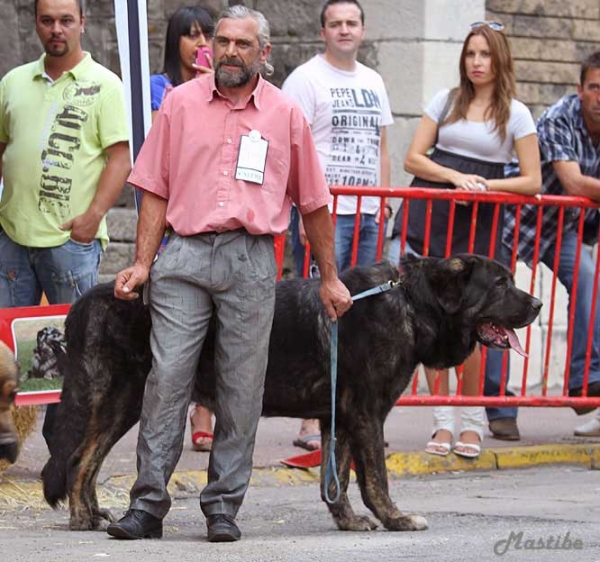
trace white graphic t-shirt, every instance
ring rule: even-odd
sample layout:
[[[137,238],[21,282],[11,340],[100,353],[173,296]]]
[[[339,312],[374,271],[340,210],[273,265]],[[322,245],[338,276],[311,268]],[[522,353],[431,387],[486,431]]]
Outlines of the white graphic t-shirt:
[[[322,167],[329,185],[380,186],[380,152],[381,128],[393,124],[393,119],[384,83],[379,74],[358,62],[354,71],[345,71],[335,68],[326,61],[323,55],[317,55],[293,71],[283,84],[282,90],[296,101],[304,112],[310,124]],[[356,196],[339,196],[336,214],[356,214]],[[380,209],[380,197],[363,197],[361,203],[361,213],[374,214]]]

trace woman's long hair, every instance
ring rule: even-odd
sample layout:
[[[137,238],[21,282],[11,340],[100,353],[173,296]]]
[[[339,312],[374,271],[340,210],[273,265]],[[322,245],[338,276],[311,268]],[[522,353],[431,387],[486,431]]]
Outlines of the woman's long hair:
[[[460,86],[452,92],[454,100],[453,108],[445,122],[450,123],[465,119],[470,104],[475,96],[475,89],[466,72],[466,61],[468,44],[472,36],[480,35],[485,38],[489,46],[491,57],[491,67],[496,76],[491,104],[484,117],[487,120],[494,120],[495,124],[494,130],[498,132],[502,141],[506,140],[506,129],[510,116],[511,103],[516,94],[514,66],[509,44],[506,35],[500,31],[495,31],[487,25],[482,25],[470,31],[464,42],[459,62],[460,78]]]
[[[171,17],[168,24],[165,43],[164,62],[162,73],[167,75],[173,86],[177,86],[183,82],[180,65],[181,66],[179,45],[181,37],[189,34],[194,24],[197,24],[207,39],[212,38],[214,31],[214,23],[213,18],[207,10],[198,6],[180,8]]]

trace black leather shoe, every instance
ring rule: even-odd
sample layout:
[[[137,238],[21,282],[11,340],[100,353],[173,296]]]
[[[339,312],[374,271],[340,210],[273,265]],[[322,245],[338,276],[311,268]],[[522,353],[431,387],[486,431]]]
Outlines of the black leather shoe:
[[[600,397],[600,381],[596,382],[588,383],[587,397]],[[596,406],[585,406],[579,407],[571,406],[578,416],[584,415],[593,411],[596,409]],[[569,390],[569,397],[582,397],[582,388],[574,388]]]
[[[493,438],[500,440],[512,441],[516,441],[520,440],[520,435],[516,420],[515,418],[509,417],[499,418],[489,421],[489,427]]]
[[[207,516],[207,537],[209,542],[231,542],[239,540],[241,537],[241,532],[232,516],[225,514],[215,514]]]
[[[127,539],[131,540],[149,538],[162,538],[163,532],[162,520],[142,510],[130,509],[118,522],[110,524],[107,528],[107,533],[113,537],[120,539]]]

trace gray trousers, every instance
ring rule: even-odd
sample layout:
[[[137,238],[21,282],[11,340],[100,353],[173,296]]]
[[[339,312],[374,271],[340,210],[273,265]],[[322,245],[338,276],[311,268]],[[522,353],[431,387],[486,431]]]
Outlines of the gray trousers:
[[[166,248],[151,269],[148,297],[152,316],[151,345],[153,357],[152,368],[146,383],[137,449],[138,477],[131,491],[131,508],[144,510],[161,519],[168,513],[171,503],[167,485],[182,452],[187,412],[199,357],[211,315],[216,314],[217,324],[215,357],[217,377],[214,439],[209,463],[208,482],[199,499],[204,515],[223,513],[235,516],[243,500],[250,479],[256,430],[261,411],[270,334],[274,312],[276,269],[272,236],[251,236],[244,229],[219,234],[203,234],[187,237],[173,235]]]

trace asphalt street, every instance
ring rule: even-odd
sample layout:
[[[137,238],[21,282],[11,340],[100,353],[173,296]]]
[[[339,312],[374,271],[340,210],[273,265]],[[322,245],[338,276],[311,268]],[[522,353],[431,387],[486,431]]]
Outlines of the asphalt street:
[[[251,487],[238,518],[244,536],[238,543],[214,544],[206,542],[204,520],[199,508],[196,491],[179,493],[165,522],[165,534],[162,540],[118,541],[110,538],[103,532],[73,532],[68,530],[68,514],[66,510],[24,508],[3,513],[0,519],[0,558],[7,562],[114,560],[121,562],[156,562],[165,560],[219,562],[328,562],[412,560],[444,562],[521,561],[600,562],[600,472],[578,467],[541,467],[522,470],[432,475],[390,481],[392,497],[404,512],[421,514],[427,518],[430,528],[423,532],[393,533],[379,529],[366,533],[343,532],[336,529],[324,503],[319,501],[318,483],[295,486],[270,484]],[[354,483],[351,497],[357,512],[366,513]],[[118,498],[113,503],[122,504]]]

